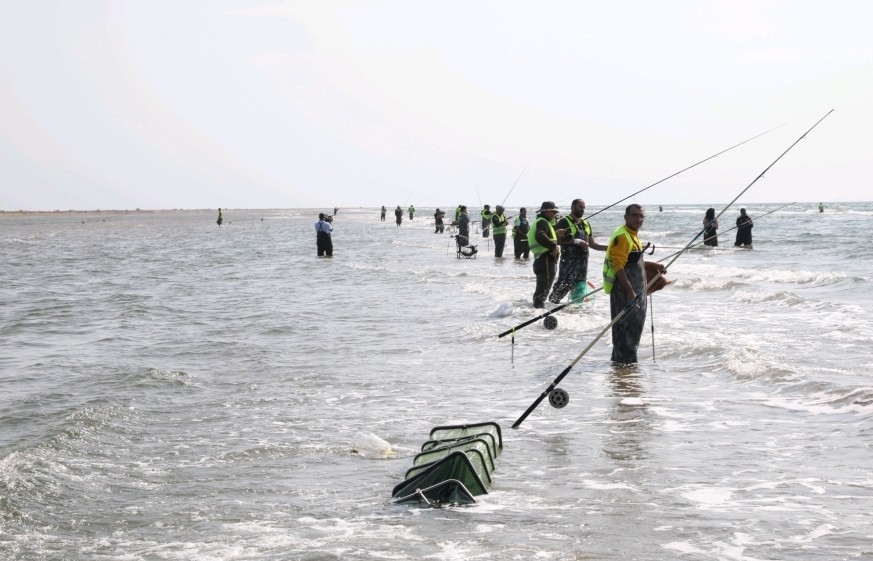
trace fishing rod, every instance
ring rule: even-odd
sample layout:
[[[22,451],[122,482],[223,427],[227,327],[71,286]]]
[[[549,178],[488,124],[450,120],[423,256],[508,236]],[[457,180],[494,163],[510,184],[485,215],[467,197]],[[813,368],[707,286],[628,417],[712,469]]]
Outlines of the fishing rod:
[[[567,302],[556,307],[535,317],[525,321],[499,334],[497,338],[501,338],[512,333],[516,330],[521,329],[538,321],[538,320],[546,318],[572,304],[582,301],[603,289],[603,286],[596,288],[590,282],[586,281],[593,290],[584,294],[571,299]],[[557,327],[557,321],[555,320],[552,322],[545,321],[545,327],[550,330]],[[651,244],[646,244],[642,251],[647,250]],[[654,246],[652,246],[652,251],[649,255],[653,254]]]
[[[634,196],[665,181],[716,157],[781,127],[780,125],[750,138],[712,155],[666,177],[592,214],[585,219],[589,220],[598,214]],[[554,313],[575,302],[575,299],[569,302],[555,308],[550,311],[540,315],[517,326],[512,329],[519,329],[527,326]],[[501,338],[511,333],[512,328],[498,335]]]
[[[770,211],[754,217],[749,219],[752,221],[757,220],[766,216],[774,213],[789,206],[796,204],[796,202],[792,202]],[[693,248],[704,243],[712,238],[708,238],[691,245],[688,249]],[[735,226],[728,229],[722,231],[723,234],[737,229],[743,226]],[[669,259],[671,257],[675,255],[680,252],[676,252],[660,259],[661,260]],[[680,248],[661,246],[662,249],[683,249],[685,248]]]
[[[609,323],[561,373],[555,379],[514,423],[511,428],[518,428],[536,407],[549,395],[551,403],[557,407],[563,407],[568,401],[569,397],[564,390],[560,390],[553,396],[551,395],[558,385],[570,371],[607,332],[626,315],[631,308],[637,306],[637,302],[641,297],[645,298],[649,288],[655,284],[663,275],[660,270],[647,284],[645,288],[631,300],[627,304]],[[732,200],[716,217],[717,219],[760,179],[801,140],[835,110],[831,109],[820,119],[793,143]],[[704,230],[701,230],[685,247],[682,251],[678,252],[668,264],[664,266],[664,270],[670,267],[702,234]]]
[[[719,152],[660,180],[605,207],[587,217],[588,220],[600,213],[618,204],[643,192],[680,174],[716,157],[766,134],[785,125],[781,125],[754,136]]]
[[[530,164],[529,160],[525,167],[519,175],[515,182],[507,194],[500,206],[504,206],[506,201],[517,184]]]
[[[552,309],[513,327],[499,334],[498,339],[506,336],[512,333],[514,338],[514,331],[521,329],[541,319],[546,318],[572,304],[585,299],[602,290],[602,286],[575,298]],[[589,282],[588,284],[593,288],[593,286]]]

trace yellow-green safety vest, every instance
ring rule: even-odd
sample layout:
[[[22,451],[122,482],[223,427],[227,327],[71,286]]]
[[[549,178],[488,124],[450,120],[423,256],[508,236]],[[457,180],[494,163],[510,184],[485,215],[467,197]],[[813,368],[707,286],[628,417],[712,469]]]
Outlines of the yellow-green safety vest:
[[[549,220],[542,216],[538,216],[532,223],[527,235],[530,250],[534,253],[535,259],[544,253],[550,251],[550,249],[540,244],[536,239],[537,223],[541,221],[545,221],[549,227],[550,238],[554,243],[558,243],[553,221]]]
[[[493,235],[505,234],[507,229],[507,224],[503,214],[499,214],[499,215],[495,213],[493,216],[497,216],[499,220],[503,224],[497,225],[493,225],[492,221],[492,231]]]
[[[578,229],[575,220],[569,219],[568,221],[571,237],[575,238],[575,234],[577,233]],[[582,219],[581,223],[582,223],[586,236],[590,237],[592,232],[591,226],[587,220]]]
[[[612,235],[609,241],[603,266],[603,289],[606,294],[610,294],[616,279],[616,272],[612,265],[611,252],[616,238],[621,235],[625,236],[631,249],[635,247],[633,235],[628,230],[625,226],[620,226]]]

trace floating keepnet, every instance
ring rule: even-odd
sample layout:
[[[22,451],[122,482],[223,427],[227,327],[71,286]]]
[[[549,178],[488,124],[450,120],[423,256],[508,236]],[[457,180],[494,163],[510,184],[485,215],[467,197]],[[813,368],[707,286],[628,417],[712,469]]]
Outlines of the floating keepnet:
[[[475,502],[474,496],[486,494],[492,480],[491,475],[495,468],[495,461],[503,447],[500,427],[496,423],[488,422],[466,425],[442,426],[431,429],[430,438],[422,447],[422,452],[413,458],[413,466],[406,474],[406,479],[394,488],[392,495],[399,504],[417,503],[432,506],[447,504],[467,504]]]

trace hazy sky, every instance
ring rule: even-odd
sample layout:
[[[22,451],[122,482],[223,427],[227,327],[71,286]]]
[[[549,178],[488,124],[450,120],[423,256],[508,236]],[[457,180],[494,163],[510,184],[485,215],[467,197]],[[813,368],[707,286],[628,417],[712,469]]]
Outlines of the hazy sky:
[[[5,0],[0,29],[0,210],[332,207],[501,203],[527,165],[506,206],[583,196],[590,206],[610,203],[757,133],[782,125],[779,129],[638,196],[637,203],[727,203],[830,108],[836,110],[746,194],[740,202],[871,200],[873,170],[873,1],[854,1],[474,1],[173,1]]]

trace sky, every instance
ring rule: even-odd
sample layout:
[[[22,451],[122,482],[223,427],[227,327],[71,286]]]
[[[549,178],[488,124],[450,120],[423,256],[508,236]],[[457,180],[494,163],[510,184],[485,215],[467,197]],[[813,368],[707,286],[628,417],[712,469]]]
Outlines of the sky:
[[[741,203],[871,201],[873,108],[873,2],[866,1],[511,1],[349,1],[5,0],[0,21],[0,210],[374,207],[537,204],[548,199],[562,205],[579,196],[591,206],[610,204],[761,132],[776,129],[631,198],[642,204],[723,204],[730,201],[831,109],[835,109],[742,196]]]

